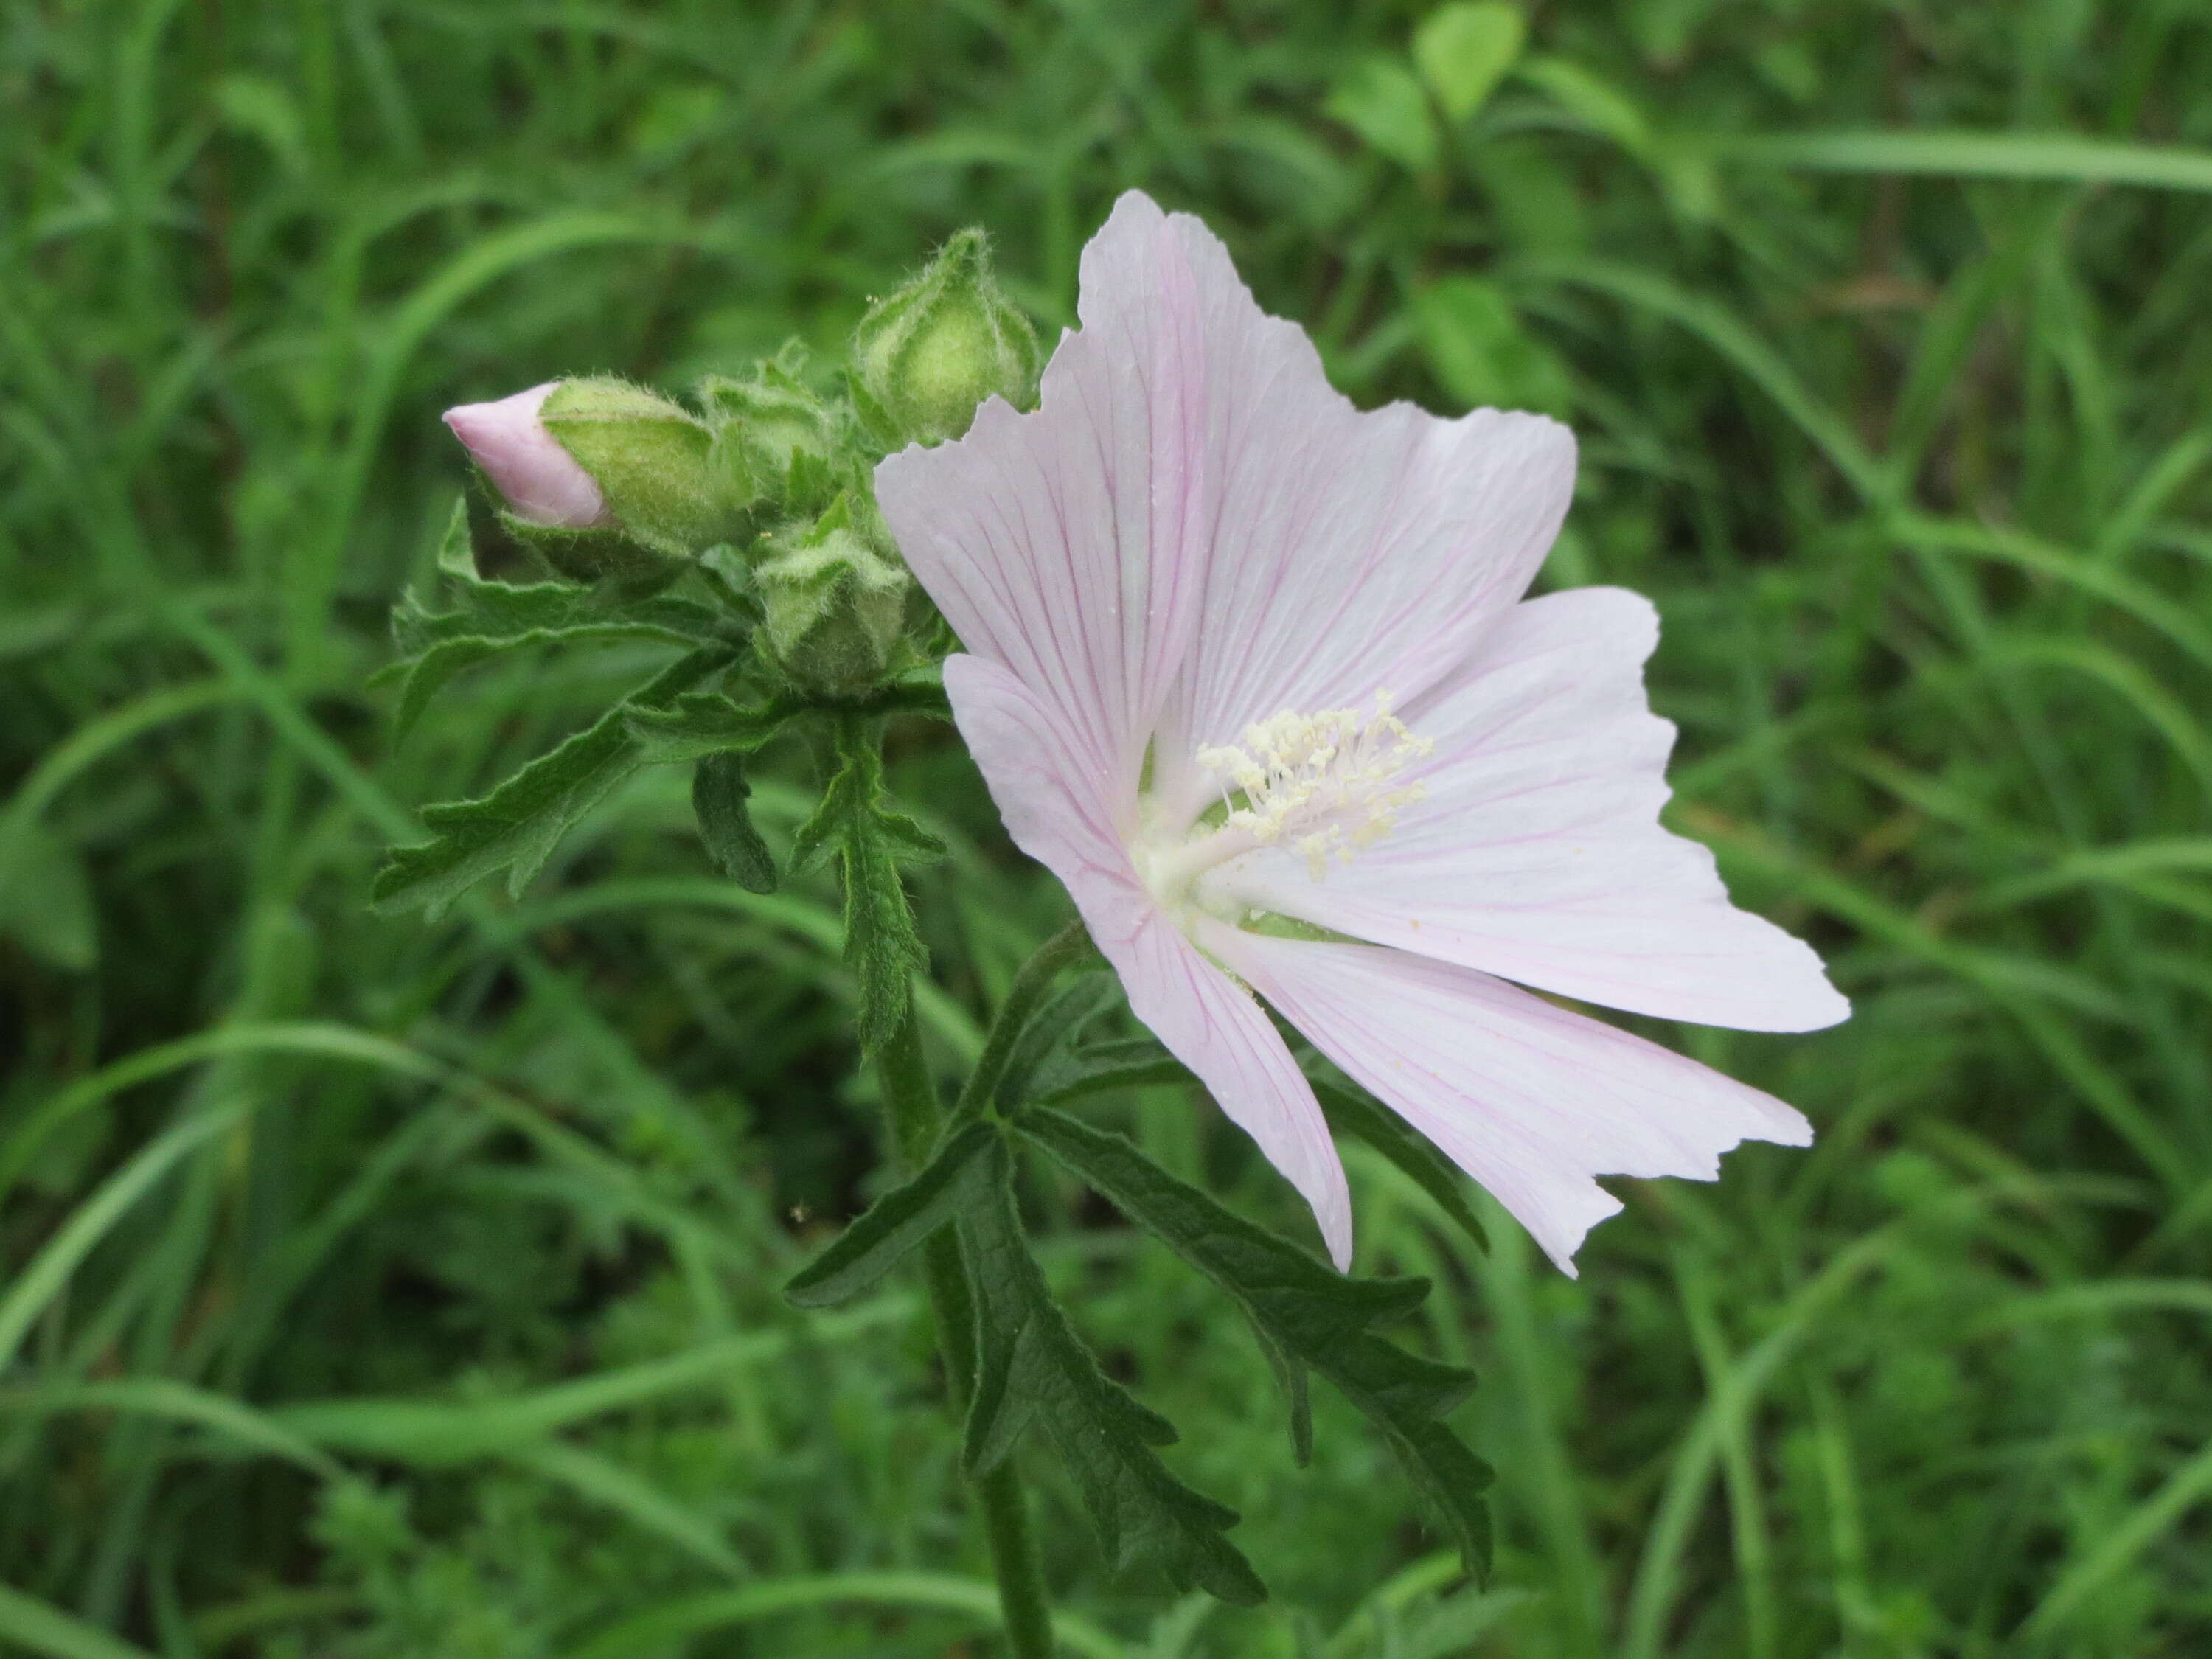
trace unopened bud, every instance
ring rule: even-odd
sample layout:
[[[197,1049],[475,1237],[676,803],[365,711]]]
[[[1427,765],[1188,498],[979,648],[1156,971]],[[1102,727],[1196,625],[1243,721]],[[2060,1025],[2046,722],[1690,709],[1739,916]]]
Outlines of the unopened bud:
[[[927,266],[899,290],[872,306],[856,330],[854,346],[854,377],[866,414],[876,415],[898,440],[933,443],[965,434],[980,404],[995,393],[1019,407],[1028,407],[1035,395],[1039,369],[1039,348],[1030,320],[1006,297],[991,273],[988,238],[977,228],[954,236]]]
[[[544,402],[538,416],[547,430],[597,483],[613,520],[623,532],[664,554],[688,556],[726,538],[732,518],[728,495],[710,461],[711,434],[708,427],[679,406],[645,389],[609,376],[564,380]]]
[[[799,526],[769,539],[769,556],[752,573],[763,603],[765,653],[798,684],[811,690],[834,696],[853,696],[878,684],[896,664],[914,583],[883,536],[871,533],[873,514],[848,491],[811,526]]]
[[[799,379],[798,371],[805,357],[795,343],[774,359],[763,361],[744,380],[709,375],[698,385],[697,397],[714,423],[714,453],[721,475],[738,499],[793,511],[817,510],[826,505],[834,491],[825,486],[843,440],[838,414]]]
[[[609,522],[606,500],[594,478],[547,429],[541,419],[542,407],[561,383],[547,382],[500,400],[456,406],[442,417],[506,501],[514,514],[528,525],[580,531]]]

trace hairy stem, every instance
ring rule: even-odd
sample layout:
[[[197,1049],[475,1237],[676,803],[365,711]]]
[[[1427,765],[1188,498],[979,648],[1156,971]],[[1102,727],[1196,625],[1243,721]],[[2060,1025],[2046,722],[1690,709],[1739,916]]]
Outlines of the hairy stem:
[[[1055,1650],[1042,1567],[1011,1459],[975,1483],[1009,1645],[1013,1659],[1054,1659]],[[898,1168],[908,1176],[924,1167],[935,1142],[944,1115],[921,1048],[919,1028],[910,1003],[892,1038],[873,1056],[890,1117]],[[963,1412],[975,1387],[974,1297],[956,1238],[946,1228],[923,1246],[927,1291],[956,1408]]]

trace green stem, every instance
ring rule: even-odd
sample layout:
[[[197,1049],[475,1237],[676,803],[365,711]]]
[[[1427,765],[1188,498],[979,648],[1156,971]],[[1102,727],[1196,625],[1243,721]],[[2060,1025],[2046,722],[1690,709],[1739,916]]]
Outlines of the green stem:
[[[1055,1650],[1042,1566],[1028,1524],[1023,1496],[1010,1459],[975,1484],[1012,1659],[1054,1659]],[[922,1053],[919,1029],[910,1002],[893,1036],[873,1057],[889,1115],[899,1170],[910,1175],[925,1166],[944,1121],[939,1102]],[[956,1238],[950,1229],[940,1231],[923,1247],[927,1291],[956,1408],[963,1412],[975,1384],[973,1294]]]

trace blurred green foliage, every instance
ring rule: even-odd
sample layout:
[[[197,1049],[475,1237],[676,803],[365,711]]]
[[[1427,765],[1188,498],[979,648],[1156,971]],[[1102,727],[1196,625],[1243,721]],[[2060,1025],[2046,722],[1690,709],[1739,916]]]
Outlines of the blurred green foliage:
[[[1682,725],[1676,819],[1715,845],[1739,896],[1818,942],[1859,1012],[1809,1040],[1680,1032],[1689,1051],[1791,1098],[1823,1131],[1810,1154],[1747,1148],[1716,1187],[1637,1183],[1565,1281],[1494,1212],[1485,1258],[1417,1185],[1352,1146],[1363,1267],[1437,1278],[1419,1342],[1485,1376],[1460,1423],[1501,1471],[1499,1588],[1466,1591],[1364,1425],[1320,1390],[1315,1467],[1295,1470],[1275,1385],[1225,1304],[1076,1190],[1039,1182],[1034,1212],[1059,1288],[1122,1376],[1194,1433],[1170,1458],[1247,1515],[1236,1535],[1277,1589],[1267,1609],[1220,1612],[1101,1577],[1073,1496],[1034,1460],[1048,1568],[1079,1654],[1574,1657],[2185,1654],[2212,1641],[2204,1504],[2212,1498],[2212,27],[2194,0],[1565,0],[1525,8],[1525,44],[1496,6],[1165,0],[738,4],[726,0],[28,0],[0,12],[0,1011],[11,1056],[0,1120],[0,1648],[73,1659],[254,1653],[452,1659],[982,1652],[991,1607],[911,1289],[810,1320],[774,1288],[879,1184],[827,886],[754,896],[709,870],[678,775],[647,775],[593,817],[518,903],[480,894],[438,929],[367,912],[368,875],[416,802],[468,794],[580,721],[662,654],[632,643],[480,672],[397,745],[367,679],[402,583],[425,577],[463,471],[438,409],[593,368],[676,387],[802,338],[830,357],[865,307],[960,225],[986,225],[1009,287],[1049,326],[1071,321],[1076,251],[1123,186],[1204,213],[1272,310],[1306,321],[1355,398],[1509,398],[1571,412],[1584,446],[1581,498],[1546,580],[1643,587],[1666,617],[1654,696]],[[893,784],[954,852],[915,885],[943,991],[924,1011],[948,1077],[974,1052],[978,1019],[1063,902],[1006,844],[957,747],[920,732],[894,748]],[[1251,1214],[1291,1224],[1295,1205],[1206,1108],[1170,1089],[1101,1110]],[[766,758],[754,803],[779,854],[810,804],[799,757]]]

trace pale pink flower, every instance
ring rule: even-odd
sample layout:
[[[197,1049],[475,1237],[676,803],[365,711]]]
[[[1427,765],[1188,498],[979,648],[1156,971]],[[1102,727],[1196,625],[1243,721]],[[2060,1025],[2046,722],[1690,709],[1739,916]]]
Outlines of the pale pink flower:
[[[1620,1207],[1593,1175],[1716,1176],[1718,1153],[1747,1138],[1803,1146],[1811,1128],[1790,1107],[1693,1062],[1506,982],[1650,1015],[1769,1031],[1814,1029],[1848,1012],[1808,946],[1729,902],[1709,852],[1660,828],[1672,726],[1650,713],[1640,678],[1657,626],[1647,600],[1607,587],[1522,599],[1567,509],[1576,460],[1571,434],[1550,419],[1488,410],[1445,421],[1401,403],[1364,415],[1332,389],[1304,333],[1261,312],[1212,234],[1131,192],[1083,253],[1079,331],[1063,336],[1030,415],[993,399],[963,441],[892,456],[877,471],[881,505],[912,568],[970,652],[945,665],[954,713],[1016,842],[1060,875],[1143,1019],[1309,1200],[1340,1267],[1351,1254],[1346,1181],[1313,1092],[1258,998],[1434,1142],[1515,1213],[1564,1271],[1590,1225]],[[1268,916],[1310,925],[1292,939]]]
[[[521,520],[544,526],[573,529],[586,528],[609,522],[609,513],[600,488],[589,472],[549,432],[539,419],[539,410],[560,383],[547,382],[496,401],[462,405],[448,410],[442,417]]]

